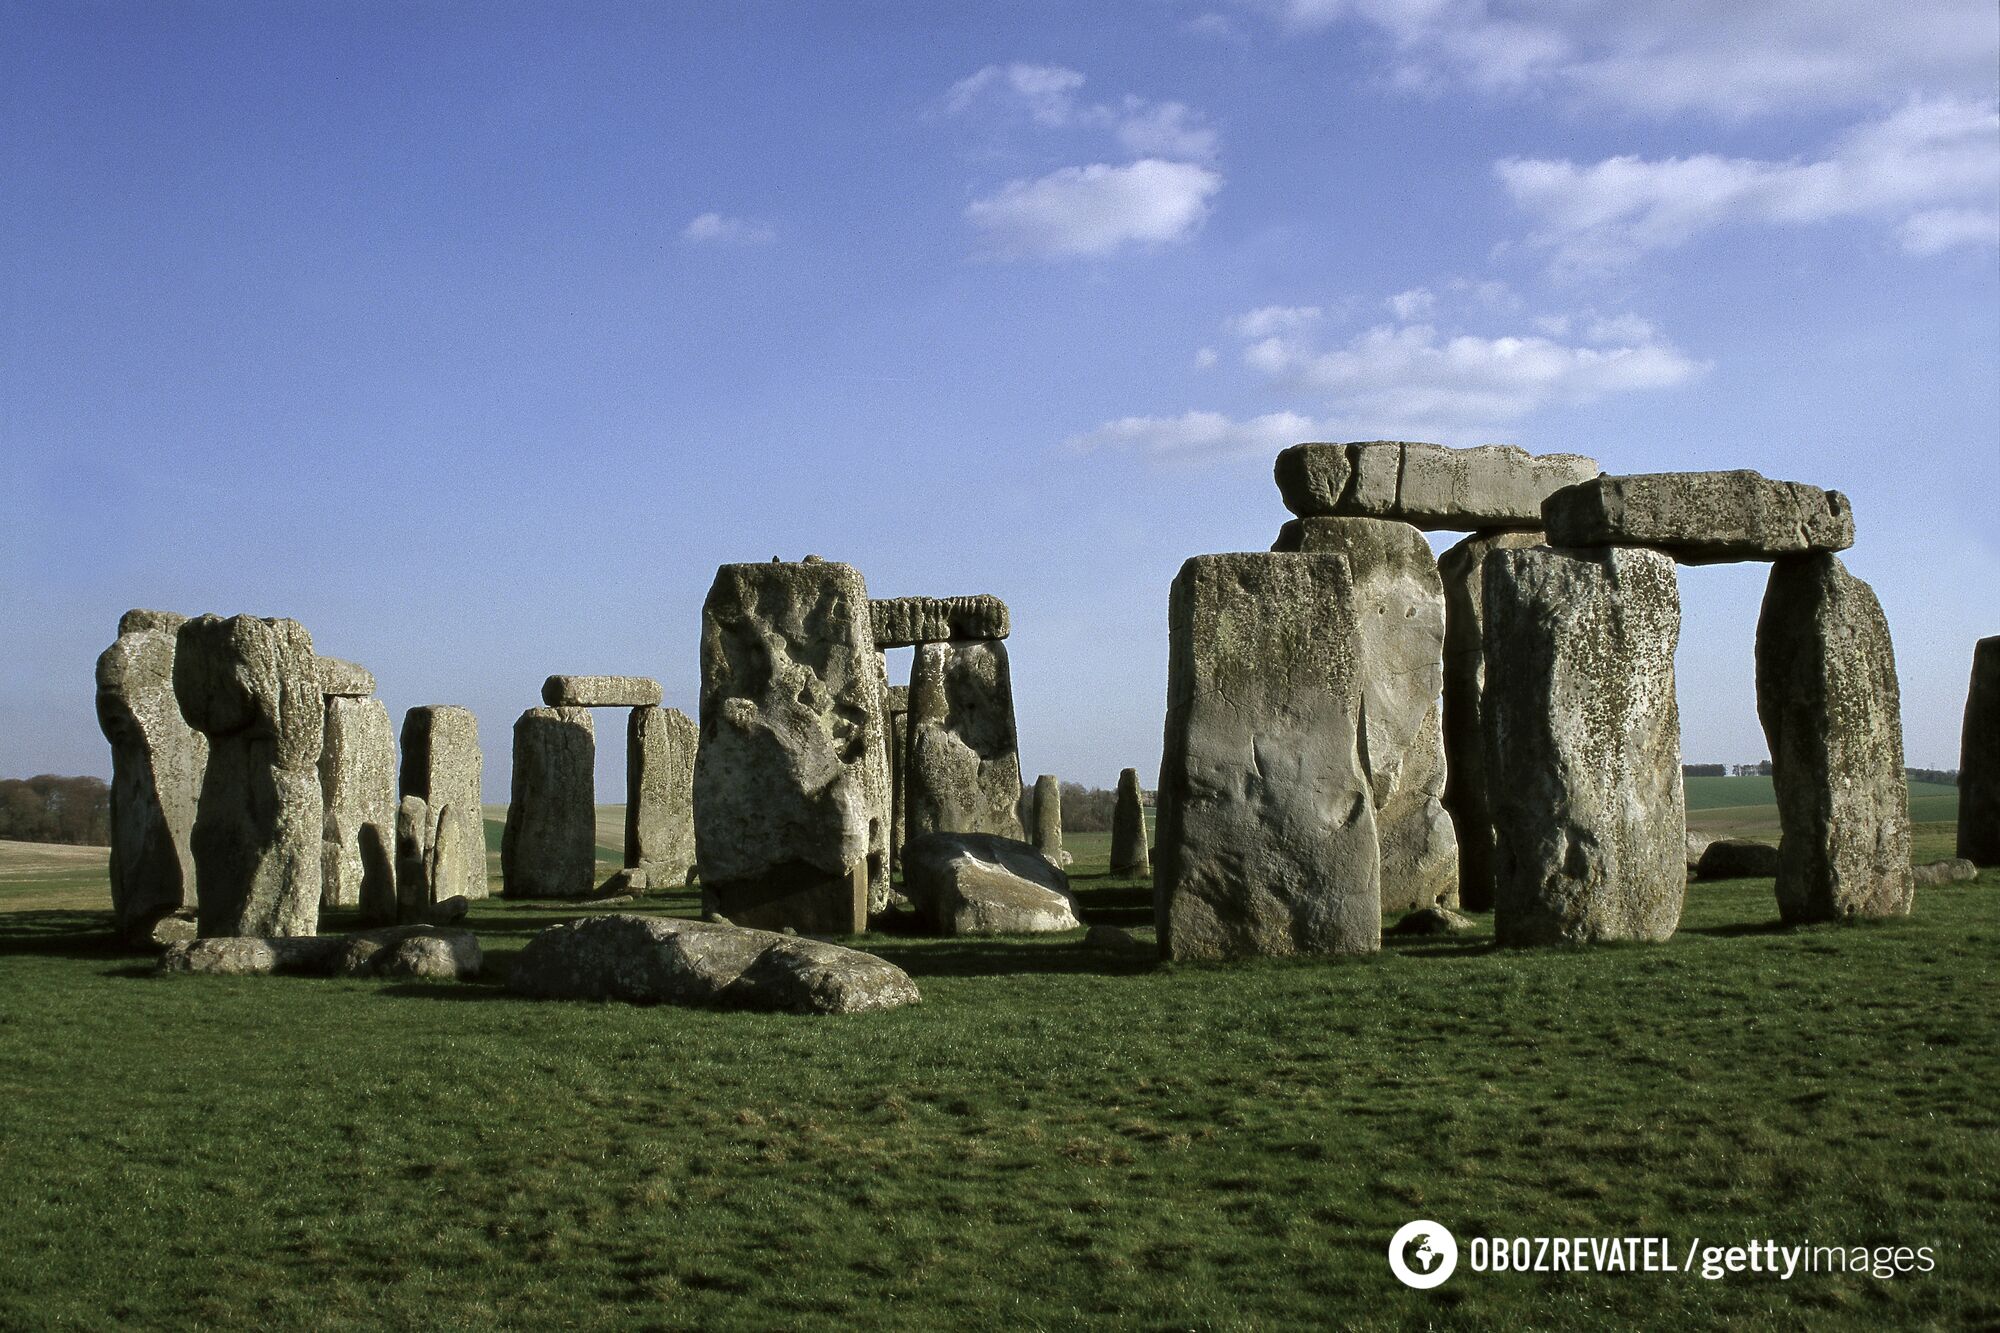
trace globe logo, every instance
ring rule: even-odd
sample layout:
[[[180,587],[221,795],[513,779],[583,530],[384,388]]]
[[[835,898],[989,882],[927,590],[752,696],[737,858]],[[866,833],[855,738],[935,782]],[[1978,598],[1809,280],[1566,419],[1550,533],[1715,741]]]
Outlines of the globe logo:
[[[1458,1257],[1457,1243],[1447,1228],[1432,1221],[1419,1219],[1405,1224],[1392,1237],[1388,1246],[1389,1265],[1396,1277],[1407,1286],[1418,1289],[1433,1288],[1443,1283],[1455,1269]]]

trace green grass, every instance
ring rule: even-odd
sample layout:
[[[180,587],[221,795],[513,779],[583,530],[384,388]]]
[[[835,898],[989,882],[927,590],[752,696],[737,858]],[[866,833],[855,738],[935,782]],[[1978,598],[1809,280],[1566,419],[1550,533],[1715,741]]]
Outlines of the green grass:
[[[836,1020],[515,1000],[496,984],[529,936],[572,913],[555,904],[488,901],[475,909],[492,976],[461,986],[291,979],[158,978],[108,945],[102,913],[56,907],[76,886],[0,878],[0,931],[0,1327],[217,1324],[286,1327],[1171,1327],[1969,1326],[1997,1321],[2000,1071],[2000,873],[1973,884],[1924,892],[1911,920],[1844,928],[1776,929],[1769,881],[1693,885],[1678,936],[1663,946],[1499,953],[1486,930],[1452,941],[1391,941],[1378,958],[1170,967],[1059,937],[958,942],[877,936],[862,941],[918,978],[925,1002],[897,1012]],[[1656,1234],[1687,1241],[1932,1245],[1936,1271],[1908,1277],[1493,1276],[1462,1271],[1436,1293],[1406,1292],[1386,1272],[1386,1237],[1415,1215],[1472,1235]],[[1150,933],[1146,886],[1102,876],[1108,837],[1071,836],[1085,915]],[[692,912],[686,893],[646,900],[646,910]]]

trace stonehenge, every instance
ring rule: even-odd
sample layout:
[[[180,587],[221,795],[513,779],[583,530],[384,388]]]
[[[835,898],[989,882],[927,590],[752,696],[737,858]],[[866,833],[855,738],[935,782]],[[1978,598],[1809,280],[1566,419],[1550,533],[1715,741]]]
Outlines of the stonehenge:
[[[907,748],[901,766],[905,839],[910,841],[931,832],[984,833],[1009,838],[1021,837],[1017,808],[1021,780],[1010,668],[1005,644],[995,639],[919,643],[908,689]]]
[[[1685,893],[1685,820],[1673,662],[1681,615],[1673,562],[1655,551],[1615,548],[1584,550],[1538,547],[1495,551],[1484,561],[1485,753],[1490,773],[1505,776],[1489,789],[1494,835],[1494,931],[1501,945],[1666,939],[1678,925]]]
[[[1956,855],[1981,866],[2000,865],[2000,635],[1979,640],[1975,649],[1962,726]]]
[[[936,832],[912,838],[905,848],[905,891],[918,913],[939,933],[947,936],[1059,932],[1081,927],[1067,875],[1035,848],[1016,839],[984,834]]]
[[[889,686],[885,696],[885,725],[891,788],[890,863],[892,868],[900,868],[902,847],[907,837],[907,795],[910,694],[910,686]]]
[[[1300,517],[1362,517],[1399,520],[1422,529],[1481,530],[1540,527],[1543,501],[1559,489],[1598,475],[1596,461],[1579,455],[1559,454],[1536,457],[1512,445],[1456,449],[1431,444],[1380,441],[1344,444],[1308,443],[1287,447],[1276,459],[1275,474],[1285,506]]]
[[[450,868],[453,878],[429,885],[432,901],[459,895],[476,900],[488,897],[484,820],[481,789],[482,763],[476,718],[470,710],[453,704],[415,707],[406,713],[401,735],[400,794],[423,800],[428,821],[423,842],[426,850],[439,844],[439,823],[448,814],[455,826],[450,844],[462,852]]]
[[[527,709],[514,727],[511,798],[502,839],[503,893],[508,897],[585,897],[595,889],[594,727],[589,709],[582,707],[560,706]]]
[[[594,675],[551,675],[544,682],[542,693],[545,706],[553,708],[569,707],[576,708],[609,707],[638,708],[658,706],[662,703],[663,692],[659,682],[645,677]]]
[[[1600,476],[1552,494],[1543,506],[1542,523],[1552,544],[1565,547],[1636,546],[1660,550],[1687,564],[1742,560],[1772,560],[1786,555],[1844,550],[1854,544],[1855,528],[1851,507],[1843,494],[1799,483],[1770,480],[1751,470]]]
[[[1114,810],[1110,862],[1111,873],[1119,875],[1142,876],[1151,874],[1150,850],[1138,773],[1134,768],[1122,769],[1118,782]]]
[[[198,885],[198,933],[202,936],[293,936],[315,934],[322,891],[322,836],[325,818],[319,774],[325,707],[310,634],[294,620],[203,615],[179,626],[173,664],[174,691],[182,716],[207,737],[209,751],[190,840]]]
[[[323,742],[318,764],[324,807],[321,906],[326,909],[358,907],[369,920],[393,920],[396,909],[395,829],[397,801],[395,735],[386,705],[377,698],[347,694],[328,694],[325,699]]]
[[[178,631],[185,618],[169,613],[134,610],[121,617],[116,640],[96,661],[96,717],[112,751],[110,885],[116,928],[128,938],[145,937],[162,918],[192,910],[196,904],[196,872],[191,838],[208,755],[208,739],[184,720],[174,690],[174,664]]]
[[[367,698],[375,693],[376,683],[373,674],[359,664],[341,659],[321,656],[316,658],[316,667],[322,693],[331,698]]]
[[[627,797],[624,866],[646,871],[648,883],[654,887],[686,885],[694,876],[693,780],[698,731],[695,723],[679,710],[653,705],[634,706],[628,715],[627,758]]]
[[[1063,856],[1062,837],[1061,793],[1060,781],[1053,775],[1043,774],[1038,776],[1033,787],[1032,808],[1032,846],[1053,864],[1060,865]]]
[[[989,594],[943,598],[914,597],[873,600],[869,605],[871,631],[878,650],[949,641],[995,641],[1007,638],[1011,629],[1008,609],[1002,600]]]

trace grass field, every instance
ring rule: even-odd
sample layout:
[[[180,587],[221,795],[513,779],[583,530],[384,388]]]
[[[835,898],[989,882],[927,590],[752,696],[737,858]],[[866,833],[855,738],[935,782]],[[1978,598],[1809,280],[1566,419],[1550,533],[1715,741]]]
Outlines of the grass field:
[[[1176,1327],[1989,1326],[1999,1320],[2000,1052],[2000,875],[1921,894],[1912,919],[1852,927],[1778,928],[1768,880],[1692,885],[1682,931],[1665,945],[1502,953],[1486,928],[1451,940],[1392,940],[1373,958],[1163,967],[1151,960],[1148,888],[1104,875],[1108,838],[1073,835],[1079,896],[1088,919],[1135,927],[1141,947],[1104,952],[1067,937],[956,942],[876,935],[860,942],[910,971],[925,1002],[897,1012],[837,1020],[514,1000],[498,984],[526,939],[576,908],[489,900],[471,918],[489,950],[489,978],[461,986],[293,979],[155,978],[106,936],[102,850],[0,848],[0,1328],[215,1323],[272,1327]],[[1933,1247],[1935,1270],[1906,1276],[1480,1275],[1463,1256],[1475,1235],[1663,1235],[1674,1247],[1750,1243]],[[1454,1229],[1461,1270],[1435,1292],[1405,1291],[1386,1271],[1387,1236],[1419,1215]],[[685,893],[644,900],[643,911],[693,912]],[[1949,826],[1926,824],[1918,844],[1949,843]]]

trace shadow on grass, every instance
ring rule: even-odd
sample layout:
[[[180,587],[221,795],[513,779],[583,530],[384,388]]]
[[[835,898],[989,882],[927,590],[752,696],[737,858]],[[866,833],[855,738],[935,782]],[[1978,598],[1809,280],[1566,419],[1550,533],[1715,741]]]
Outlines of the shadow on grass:
[[[1106,949],[1087,947],[1078,940],[1049,943],[1012,942],[998,938],[902,942],[913,937],[857,937],[848,943],[888,961],[914,978],[1018,975],[1022,974],[1125,976],[1153,971],[1158,964],[1151,949]]]
[[[1792,925],[1779,919],[1760,922],[1737,922],[1700,926],[1680,926],[1676,933],[1726,938],[1789,933],[1793,929]]]
[[[113,929],[111,913],[66,910],[40,910],[0,913],[0,956],[33,955],[84,960],[131,958],[143,952],[124,944]]]

